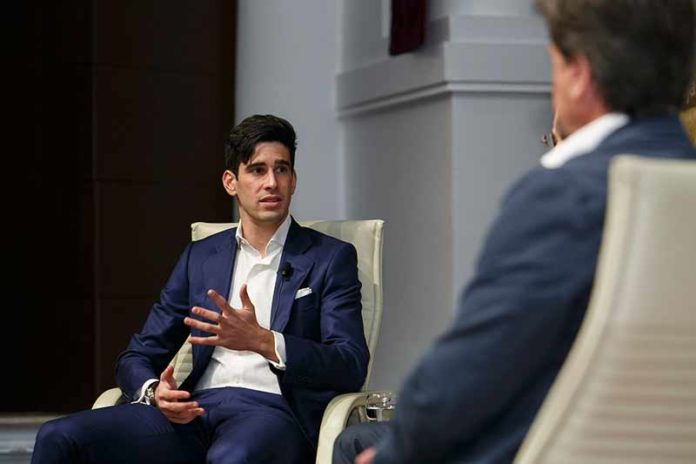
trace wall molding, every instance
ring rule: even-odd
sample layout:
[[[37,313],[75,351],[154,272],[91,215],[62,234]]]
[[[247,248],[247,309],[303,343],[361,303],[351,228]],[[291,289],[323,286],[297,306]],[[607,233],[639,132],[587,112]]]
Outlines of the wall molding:
[[[425,47],[417,52],[387,58],[359,68],[339,73],[336,78],[336,105],[339,116],[344,117],[378,110],[391,106],[453,93],[550,93],[549,71],[550,67],[546,51],[547,41],[543,26],[536,18],[484,17],[450,17],[429,23],[429,39]]]

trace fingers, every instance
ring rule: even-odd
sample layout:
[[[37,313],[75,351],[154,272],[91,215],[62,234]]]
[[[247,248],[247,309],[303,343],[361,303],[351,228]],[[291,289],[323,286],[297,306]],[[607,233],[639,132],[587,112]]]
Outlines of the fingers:
[[[191,310],[193,314],[198,315],[214,323],[218,323],[221,317],[220,313],[202,308],[203,307],[194,306]]]
[[[198,408],[189,413],[170,417],[165,414],[169,421],[174,423],[181,424],[186,424],[190,422],[197,417],[203,415],[205,411],[201,408]]]
[[[174,370],[173,365],[169,364],[161,374],[160,377],[160,381],[163,382],[170,380],[168,379],[173,379],[173,372]]]
[[[246,284],[240,288],[240,297],[243,307],[239,310],[232,309],[223,297],[215,291],[211,289],[207,291],[208,297],[220,308],[221,314],[198,306],[192,307],[191,313],[211,322],[205,322],[193,317],[184,317],[184,323],[190,327],[211,334],[211,336],[190,336],[188,342],[193,345],[222,346],[234,350],[245,350],[252,349],[258,345],[257,340],[260,328],[255,316],[254,307],[249,297]]]
[[[196,409],[200,409],[198,403],[194,401],[189,402],[167,401],[165,400],[158,404],[158,408],[166,412],[171,415],[183,415],[192,410]]]
[[[205,412],[196,401],[183,401],[190,398],[191,394],[187,391],[174,389],[176,384],[173,378],[173,368],[170,364],[165,370],[160,377],[160,383],[156,391],[156,404],[158,409],[172,422],[182,424],[188,423],[196,417],[201,415]],[[170,383],[174,384],[174,388],[170,388]]]
[[[162,389],[157,396],[157,401],[159,405],[162,402],[169,402],[173,403],[188,399],[190,397],[190,393],[184,390],[166,389]]]
[[[215,335],[210,337],[198,337],[190,336],[188,342],[193,345],[202,345],[215,346],[220,344],[220,340],[219,336]]]
[[[218,307],[223,315],[228,316],[233,316],[237,313],[229,305],[226,299],[214,290],[209,289],[207,293],[210,298]],[[252,311],[255,310],[254,306],[249,297],[247,288],[247,284],[243,284],[240,290],[240,299],[242,304],[242,308]],[[214,322],[218,322],[218,319],[211,316],[214,314],[217,315],[217,313],[199,308],[202,310],[212,314],[206,314],[201,313],[201,315]]]
[[[172,365],[168,365],[165,369],[160,376],[160,385],[163,385],[170,389],[175,389],[177,386],[176,382],[173,376],[174,369]]]
[[[220,331],[220,326],[216,324],[205,323],[189,317],[184,318],[184,323],[189,326],[212,334],[219,335]],[[204,310],[195,307],[191,310],[196,314],[203,315],[198,311],[205,311],[210,313],[210,311]],[[218,313],[212,313],[217,314]]]
[[[218,293],[215,290],[209,289],[207,293],[210,298],[222,312],[228,314],[233,312],[226,299],[224,298]]]
[[[158,407],[168,420],[172,422],[182,424],[187,423],[195,418],[205,413],[204,409],[199,406],[197,402],[173,402],[163,401],[162,403],[158,403]]]
[[[220,313],[203,308],[195,305],[191,310],[192,313],[212,322],[212,324],[204,322],[188,317],[184,319],[184,323],[189,326],[219,336],[222,330],[220,326],[225,320],[238,320],[239,316],[228,304],[226,300],[218,293],[211,289],[206,293],[221,311]],[[246,293],[246,284],[242,289],[246,297],[246,301],[251,304]]]
[[[251,301],[249,297],[247,288],[247,284],[243,284],[240,290],[240,297],[243,309],[246,309],[251,311],[255,311],[255,308]]]

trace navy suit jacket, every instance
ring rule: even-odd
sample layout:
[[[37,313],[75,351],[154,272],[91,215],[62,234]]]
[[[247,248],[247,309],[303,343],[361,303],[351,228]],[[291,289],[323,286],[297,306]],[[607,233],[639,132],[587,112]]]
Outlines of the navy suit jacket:
[[[292,220],[278,269],[289,267],[289,275],[277,277],[271,309],[271,329],[284,334],[286,349],[286,370],[275,370],[282,393],[309,440],[316,444],[322,414],[327,404],[336,394],[359,390],[365,380],[369,354],[365,341],[361,313],[360,283],[357,274],[357,256],[354,246],[308,228],[302,227]],[[220,311],[205,292],[212,288],[228,299],[231,285],[237,246],[235,238],[236,229],[231,229],[189,244],[181,256],[160,296],[160,301],[153,306],[141,332],[134,335],[127,348],[118,358],[116,369],[117,382],[127,398],[132,398],[146,380],[158,377],[190,333],[196,336],[207,336],[211,334],[188,328],[183,321],[194,305]],[[179,388],[192,391],[209,363],[214,347],[193,345],[193,370]],[[295,300],[296,290],[309,286],[313,293]]]
[[[571,347],[588,305],[602,233],[607,195],[607,172],[610,161],[616,154],[634,154],[653,157],[696,158],[694,150],[676,117],[665,116],[636,119],[610,135],[592,152],[571,160],[558,169],[535,168],[520,180],[505,197],[502,208],[487,237],[473,279],[464,291],[452,326],[434,345],[408,377],[399,396],[399,404],[385,438],[378,447],[375,463],[476,463],[511,462]]]

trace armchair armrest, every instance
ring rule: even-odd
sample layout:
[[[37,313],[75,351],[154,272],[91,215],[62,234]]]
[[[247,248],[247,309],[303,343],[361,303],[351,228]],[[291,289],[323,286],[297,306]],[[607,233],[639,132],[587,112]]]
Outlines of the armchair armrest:
[[[358,423],[367,421],[364,408],[368,395],[376,391],[365,391],[367,392],[351,393],[337,396],[328,405],[323,415],[318,444],[316,464],[331,464],[334,443],[338,435],[351,423]],[[93,404],[92,409],[102,408],[116,405],[123,395],[119,388],[112,388],[102,393]]]
[[[94,409],[102,408],[116,405],[122,396],[122,391],[118,388],[113,388],[103,392],[96,400],[92,407]]]
[[[380,393],[377,391],[366,391],[362,392],[343,394],[335,397],[327,406],[323,415],[318,442],[316,464],[330,464],[332,460],[332,456],[334,443],[337,437],[348,425],[367,421],[364,407],[366,403],[368,395],[372,393]]]

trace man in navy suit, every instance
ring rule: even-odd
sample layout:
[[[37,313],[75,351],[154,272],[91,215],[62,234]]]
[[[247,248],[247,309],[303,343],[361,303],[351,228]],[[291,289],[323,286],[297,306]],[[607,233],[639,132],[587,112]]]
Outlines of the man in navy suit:
[[[363,449],[356,463],[488,463],[511,462],[569,351],[585,313],[591,291],[603,225],[607,194],[607,170],[613,157],[620,154],[695,159],[696,154],[679,121],[677,114],[691,76],[694,51],[694,8],[692,0],[536,0],[536,4],[549,26],[554,108],[558,115],[557,128],[563,141],[542,157],[540,166],[521,178],[510,190],[484,244],[474,277],[463,293],[452,327],[438,340],[404,382],[392,422],[346,428],[334,447],[334,463],[353,462],[353,457]]]
[[[365,379],[369,355],[363,333],[356,251],[353,246],[297,224],[288,213],[297,178],[294,168],[296,141],[294,129],[286,120],[271,115],[247,117],[231,131],[226,146],[223,188],[237,200],[241,226],[187,245],[140,332],[134,335],[117,362],[116,378],[129,404],[83,412],[47,423],[39,430],[32,463],[303,463],[312,461],[323,411],[330,399],[339,393],[359,390]],[[169,362],[184,341],[193,344],[193,369],[181,386],[176,385]]]

